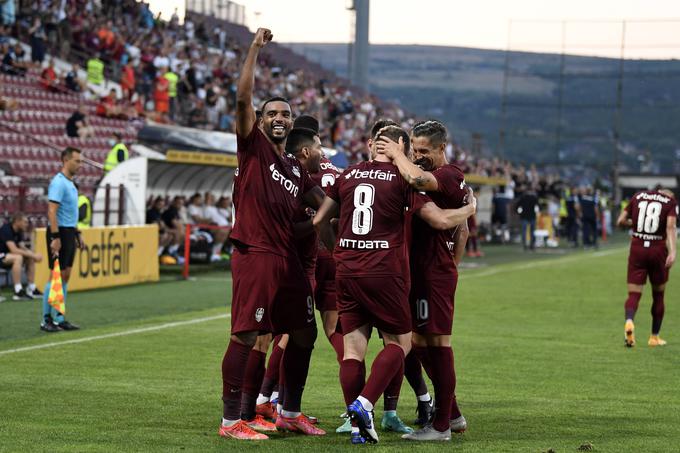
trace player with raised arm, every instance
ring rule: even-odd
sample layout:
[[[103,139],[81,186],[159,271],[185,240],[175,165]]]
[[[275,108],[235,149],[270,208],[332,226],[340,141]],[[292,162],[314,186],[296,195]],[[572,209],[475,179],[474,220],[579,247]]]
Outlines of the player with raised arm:
[[[231,235],[234,251],[232,261],[233,291],[231,311],[231,336],[222,364],[224,412],[219,432],[221,436],[247,440],[262,440],[268,437],[252,429],[240,416],[244,375],[250,352],[259,333],[287,333],[291,336],[283,360],[286,384],[285,406],[279,417],[297,431],[308,435],[324,435],[324,431],[312,425],[300,410],[301,399],[309,368],[309,362],[317,333],[311,292],[294,245],[293,215],[302,202],[314,208],[318,207],[323,199],[323,192],[314,184],[295,158],[285,152],[285,142],[292,125],[291,105],[283,98],[273,98],[262,103],[262,119],[257,122],[252,97],[256,62],[259,52],[274,37],[269,29],[257,29],[241,71],[237,90],[236,120],[238,171],[234,179],[233,197],[235,213],[235,222]]]
[[[331,254],[318,239],[315,232],[312,228],[307,235],[296,238],[296,246],[306,275],[313,289],[315,305],[320,312],[325,334],[335,351],[338,362],[342,361],[342,336],[337,330],[337,309],[335,301],[335,265]],[[286,141],[286,151],[295,156],[316,184],[323,188],[332,185],[340,173],[330,161],[324,157],[319,134],[319,124],[317,119],[309,115],[301,115],[295,119],[292,129]],[[287,334],[275,340],[273,351],[267,366],[266,378],[262,384],[256,407],[257,414],[270,419],[276,418],[277,408],[270,400],[275,386],[285,387],[285,383],[280,382],[280,359],[288,341]],[[296,214],[295,221],[299,223],[311,221],[310,211],[302,204]],[[281,399],[276,403],[282,403]]]
[[[408,285],[404,273],[404,222],[406,209],[410,210],[436,228],[446,230],[462,223],[475,211],[476,202],[456,210],[441,210],[427,197],[411,189],[387,156],[378,155],[374,144],[371,155],[373,160],[350,166],[327,192],[327,196],[314,219],[315,227],[328,225],[331,219],[339,216],[338,238],[334,251],[340,320],[344,334],[344,359],[340,368],[340,378],[349,416],[356,425],[351,436],[352,443],[377,442],[378,438],[373,419],[373,406],[395,375],[403,372],[404,356],[411,350],[411,317],[408,301]],[[374,360],[370,375],[366,382],[364,361],[370,330],[374,326],[381,332],[385,345]],[[409,141],[408,134],[399,127],[389,126],[382,129],[373,140],[385,135],[397,141],[400,137],[407,149]]]
[[[649,346],[664,346],[667,342],[660,338],[659,334],[665,310],[664,299],[665,286],[672,266],[676,257],[676,243],[677,239],[676,224],[678,209],[674,193],[658,186],[653,190],[642,191],[635,194],[617,220],[619,227],[628,227],[632,229],[630,249],[628,260],[627,283],[628,297],[625,303],[625,322],[624,331],[626,347],[635,346],[634,319],[641,296],[641,292],[648,276],[652,289],[652,324],[651,335],[648,341]]]
[[[431,422],[418,431],[402,436],[410,440],[450,440],[451,431],[462,432],[467,428],[467,424],[458,407],[455,397],[456,378],[451,340],[454,311],[454,300],[458,277],[457,267],[464,253],[467,236],[467,224],[452,230],[442,231],[434,229],[420,219],[413,219],[410,255],[411,283],[410,301],[413,318],[413,341],[420,353],[419,357],[431,377],[435,390],[435,413]],[[441,208],[460,208],[465,204],[468,191],[462,170],[454,164],[449,164],[446,158],[447,129],[440,121],[430,120],[414,124],[411,134],[413,163],[403,154],[403,145],[383,136],[377,143],[377,151],[392,159],[402,175],[414,188],[424,191]]]

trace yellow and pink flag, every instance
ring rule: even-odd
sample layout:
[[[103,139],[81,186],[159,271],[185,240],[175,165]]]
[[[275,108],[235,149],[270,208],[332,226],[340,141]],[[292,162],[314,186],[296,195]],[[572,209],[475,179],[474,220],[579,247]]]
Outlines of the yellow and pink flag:
[[[65,313],[65,306],[63,288],[59,260],[56,258],[51,275],[51,282],[48,297],[48,304],[64,316]]]

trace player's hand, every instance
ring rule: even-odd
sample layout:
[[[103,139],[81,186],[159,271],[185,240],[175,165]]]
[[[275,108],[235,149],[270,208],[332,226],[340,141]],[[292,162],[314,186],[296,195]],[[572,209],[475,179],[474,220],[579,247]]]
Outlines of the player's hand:
[[[61,243],[60,238],[54,238],[50,243],[50,248],[51,252],[54,257],[58,257],[60,249],[61,249]]]
[[[263,48],[268,42],[272,41],[273,37],[271,30],[264,28],[259,28],[256,32],[253,40],[253,44],[259,48]]]
[[[670,269],[674,263],[676,256],[676,254],[674,253],[669,253],[666,259],[666,263],[665,264],[666,268]]]
[[[34,253],[33,260],[34,262],[38,263],[42,262],[43,258],[44,257],[40,254],[36,253],[35,255]]]
[[[82,250],[83,249],[85,248],[85,244],[81,234],[79,232],[76,236],[76,244],[77,248]]]
[[[394,159],[397,154],[405,155],[403,138],[399,136],[399,140],[397,143],[388,137],[384,136],[381,136],[376,143],[376,149],[379,154],[385,154],[389,159]]]

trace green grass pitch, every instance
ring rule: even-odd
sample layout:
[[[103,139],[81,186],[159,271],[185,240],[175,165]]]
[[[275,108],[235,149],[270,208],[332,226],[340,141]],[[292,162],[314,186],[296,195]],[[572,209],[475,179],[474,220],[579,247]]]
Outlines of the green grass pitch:
[[[661,335],[670,342],[666,348],[652,349],[645,346],[651,324],[649,287],[645,289],[636,321],[638,346],[630,350],[623,347],[623,309],[627,250],[622,240],[598,251],[524,254],[508,247],[487,248],[481,267],[463,269],[457,294],[454,342],[460,406],[469,423],[469,431],[453,438],[450,445],[406,443],[394,434],[383,434],[379,445],[353,447],[375,451],[540,452],[551,448],[558,452],[575,452],[582,443],[591,442],[596,452],[680,452],[680,313],[676,269],[666,292],[667,311]],[[0,452],[27,451],[91,452],[172,451],[336,451],[351,448],[347,436],[335,434],[343,407],[335,357],[325,338],[318,338],[302,408],[319,419],[329,434],[322,439],[276,434],[266,443],[246,444],[217,437],[221,411],[220,363],[228,339],[227,305],[230,299],[229,273],[204,273],[187,282],[166,278],[158,284],[70,294],[67,317],[84,327],[80,332],[46,335],[38,331],[39,302],[5,302],[0,305]],[[416,402],[405,381],[398,414],[406,421],[412,421]],[[379,401],[375,415],[379,421],[383,404]]]

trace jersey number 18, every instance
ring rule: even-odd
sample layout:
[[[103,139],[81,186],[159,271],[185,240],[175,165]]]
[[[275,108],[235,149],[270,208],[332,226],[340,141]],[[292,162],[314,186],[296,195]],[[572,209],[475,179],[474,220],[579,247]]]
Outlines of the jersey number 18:
[[[651,202],[643,201],[638,204],[638,210],[637,233],[644,233],[653,234],[657,232],[659,226],[662,207],[661,203],[655,201]]]

